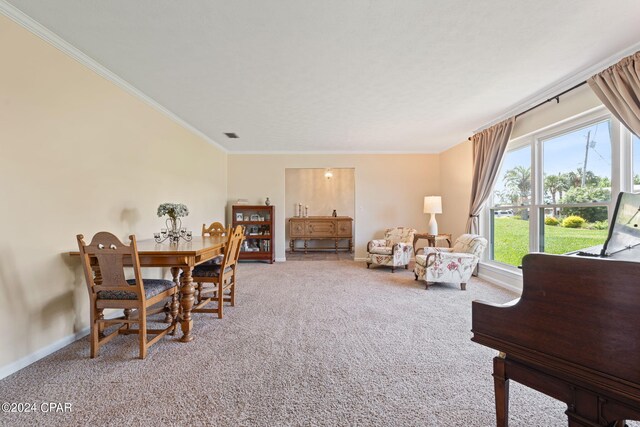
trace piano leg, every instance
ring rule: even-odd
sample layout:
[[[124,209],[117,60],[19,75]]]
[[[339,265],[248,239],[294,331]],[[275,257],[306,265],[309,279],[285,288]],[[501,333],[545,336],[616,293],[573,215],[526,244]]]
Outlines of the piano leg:
[[[494,380],[495,400],[496,410],[496,427],[508,427],[508,416],[509,394],[509,380],[505,374],[505,366],[504,359],[500,357],[494,357],[494,370],[493,374]]]

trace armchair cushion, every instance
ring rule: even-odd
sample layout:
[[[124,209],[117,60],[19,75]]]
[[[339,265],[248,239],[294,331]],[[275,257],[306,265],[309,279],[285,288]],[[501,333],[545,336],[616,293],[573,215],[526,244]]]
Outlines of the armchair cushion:
[[[397,243],[405,243],[412,244],[414,235],[416,231],[415,229],[407,227],[396,227],[385,230],[385,236],[386,246],[392,246]]]
[[[393,247],[379,247],[375,246],[377,247],[371,247],[369,251],[370,254],[391,255],[392,253]]]
[[[456,241],[451,251],[457,253],[471,253],[479,257],[480,257],[486,246],[488,242],[484,238],[478,235],[470,234],[462,234]]]
[[[220,275],[221,266],[216,264],[202,264],[195,267],[192,272],[192,278],[203,277],[216,277]],[[225,267],[225,274],[231,271],[233,267]]]

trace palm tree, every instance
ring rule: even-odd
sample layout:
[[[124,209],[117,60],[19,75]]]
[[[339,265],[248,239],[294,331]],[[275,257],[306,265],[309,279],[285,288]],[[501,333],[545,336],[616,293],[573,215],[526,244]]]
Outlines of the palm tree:
[[[569,189],[567,177],[560,173],[556,175],[545,176],[544,183],[545,192],[546,192],[550,195],[552,204],[556,204],[557,200],[562,199],[563,193]],[[555,196],[558,195],[558,198]]]
[[[581,172],[579,167],[578,172],[573,171],[563,174],[565,178],[567,181],[569,187],[580,187],[581,185]]]
[[[570,182],[570,187],[582,187],[583,169],[579,167],[575,170],[564,174]],[[592,171],[586,171],[585,176],[585,186],[599,186],[601,178],[593,173]]]
[[[531,185],[531,171],[530,167],[518,166],[506,171],[503,180],[506,187],[518,194],[519,198],[519,203],[523,204],[530,195]]]

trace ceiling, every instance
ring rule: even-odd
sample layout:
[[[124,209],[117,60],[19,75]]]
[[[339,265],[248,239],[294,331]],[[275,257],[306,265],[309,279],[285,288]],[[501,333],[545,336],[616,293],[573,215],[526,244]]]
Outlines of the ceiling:
[[[281,0],[267,1],[245,0],[55,0],[11,0],[7,1],[217,143],[234,152],[439,152],[466,139],[473,131],[560,82],[640,42],[640,2],[636,0],[537,0],[496,0],[480,1],[458,0]],[[237,132],[239,139],[227,139],[224,132]]]

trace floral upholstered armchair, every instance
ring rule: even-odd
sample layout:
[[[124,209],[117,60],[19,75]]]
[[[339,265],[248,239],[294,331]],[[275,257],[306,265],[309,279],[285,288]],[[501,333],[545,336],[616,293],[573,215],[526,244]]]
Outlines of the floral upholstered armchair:
[[[420,279],[425,280],[427,290],[430,283],[436,282],[459,283],[462,290],[466,290],[466,283],[470,278],[483,252],[487,245],[487,240],[479,235],[465,234],[459,237],[452,248],[444,248],[428,247],[424,248],[424,254],[418,254],[422,249],[416,251],[414,274],[416,280]]]
[[[384,239],[372,240],[367,244],[367,269],[372,264],[391,266],[392,272],[394,272],[396,267],[404,266],[407,270],[413,251],[413,240],[416,229],[405,227],[396,227],[385,230],[385,234]]]

